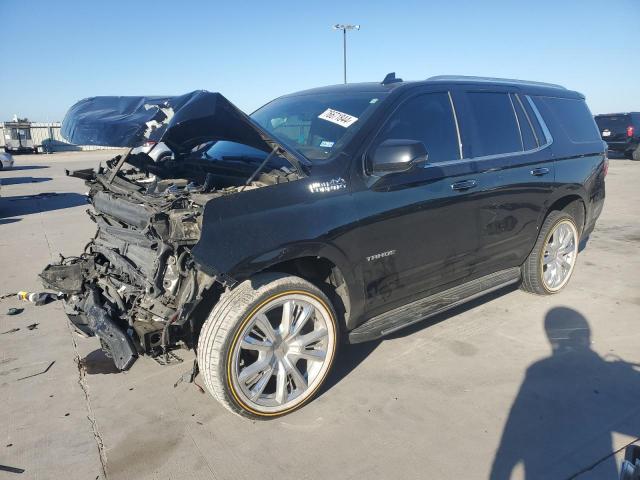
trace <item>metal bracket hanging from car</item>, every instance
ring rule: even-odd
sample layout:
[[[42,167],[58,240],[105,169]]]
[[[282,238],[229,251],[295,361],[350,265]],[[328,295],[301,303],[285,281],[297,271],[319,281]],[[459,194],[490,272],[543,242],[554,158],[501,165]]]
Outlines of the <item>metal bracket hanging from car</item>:
[[[134,148],[130,148],[118,161],[113,170],[108,180],[108,183],[111,184],[124,163],[127,161],[133,149]]]

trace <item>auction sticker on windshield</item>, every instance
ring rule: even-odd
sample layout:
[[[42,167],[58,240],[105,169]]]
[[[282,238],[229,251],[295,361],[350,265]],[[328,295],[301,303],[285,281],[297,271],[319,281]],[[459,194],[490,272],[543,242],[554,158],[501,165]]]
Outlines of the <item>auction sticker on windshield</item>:
[[[342,112],[329,108],[319,115],[318,118],[334,123],[343,127],[347,128],[357,121],[358,118]]]

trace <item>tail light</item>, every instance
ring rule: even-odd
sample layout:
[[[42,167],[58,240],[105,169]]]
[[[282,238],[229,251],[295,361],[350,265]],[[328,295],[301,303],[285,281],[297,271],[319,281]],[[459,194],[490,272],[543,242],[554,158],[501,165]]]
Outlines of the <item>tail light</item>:
[[[607,155],[605,154],[604,158],[603,171],[603,177],[606,177],[608,172],[609,164],[609,159]]]
[[[626,130],[627,137],[633,137],[634,133],[634,127],[632,126],[628,126]]]
[[[146,141],[143,145],[143,147],[148,148],[154,147],[157,143],[156,141]]]

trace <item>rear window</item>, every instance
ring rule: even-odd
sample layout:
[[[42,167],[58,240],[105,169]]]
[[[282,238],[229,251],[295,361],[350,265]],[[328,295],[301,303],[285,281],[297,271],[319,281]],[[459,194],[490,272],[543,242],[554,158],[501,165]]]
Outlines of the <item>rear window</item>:
[[[597,142],[601,140],[599,131],[589,110],[586,104],[583,100],[551,97],[534,97],[536,101],[543,103],[570,140],[575,143]]]
[[[469,92],[467,95],[470,113],[473,120],[473,126],[471,144],[473,157],[478,157],[522,151],[523,147],[513,106],[507,93],[477,92]]]
[[[600,130],[604,130],[607,129],[613,132],[621,132],[626,131],[627,127],[632,124],[632,120],[630,115],[619,115],[615,116],[598,116],[594,118]]]

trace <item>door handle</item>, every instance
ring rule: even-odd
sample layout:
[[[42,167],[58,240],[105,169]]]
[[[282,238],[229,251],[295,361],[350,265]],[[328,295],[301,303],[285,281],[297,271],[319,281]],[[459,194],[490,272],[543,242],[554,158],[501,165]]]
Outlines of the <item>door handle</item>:
[[[452,189],[456,191],[465,191],[474,187],[477,186],[477,181],[472,179],[468,180],[465,180],[453,183],[451,186]]]
[[[539,168],[535,168],[529,173],[534,176],[542,176],[548,174],[550,171],[550,169],[545,167],[537,167]]]

